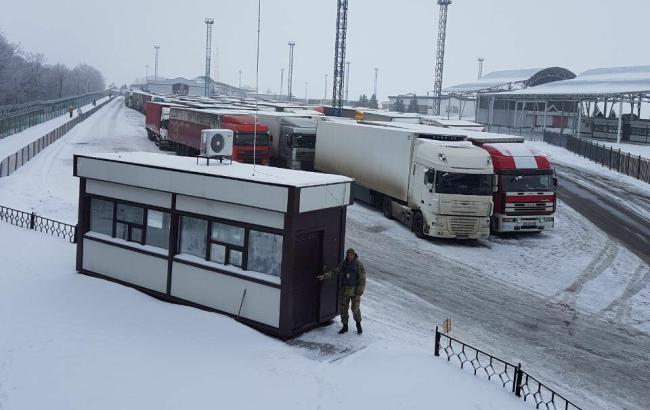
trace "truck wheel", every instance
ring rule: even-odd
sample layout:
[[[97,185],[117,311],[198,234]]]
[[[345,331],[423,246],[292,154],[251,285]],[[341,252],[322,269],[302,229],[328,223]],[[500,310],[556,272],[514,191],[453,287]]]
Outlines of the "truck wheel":
[[[382,206],[383,215],[387,218],[389,219],[393,219],[392,214],[392,201],[390,197],[388,196],[384,196]]]
[[[424,233],[424,222],[422,213],[420,211],[416,211],[413,215],[413,230],[417,238],[424,238],[425,234]]]

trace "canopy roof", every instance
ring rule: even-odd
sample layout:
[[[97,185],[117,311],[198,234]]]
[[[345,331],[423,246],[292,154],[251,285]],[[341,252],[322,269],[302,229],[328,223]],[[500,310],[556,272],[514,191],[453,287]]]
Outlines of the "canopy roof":
[[[579,97],[588,98],[623,96],[632,94],[637,95],[642,94],[647,97],[650,92],[650,66],[633,66],[629,67],[600,68],[587,70],[574,78],[545,84],[525,89],[507,92],[501,92],[496,95],[516,98],[547,97],[563,97],[569,99],[574,99]]]
[[[485,75],[475,82],[460,84],[445,88],[444,92],[448,94],[456,94],[471,93],[491,91],[499,91],[519,89],[561,80],[575,78],[575,74],[567,69],[560,67],[549,67],[547,68],[536,68],[496,71]]]

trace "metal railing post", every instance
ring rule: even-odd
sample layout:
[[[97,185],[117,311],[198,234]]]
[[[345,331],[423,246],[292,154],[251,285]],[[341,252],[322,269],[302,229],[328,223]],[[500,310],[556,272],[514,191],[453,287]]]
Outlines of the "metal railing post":
[[[36,215],[35,212],[31,212],[30,216],[29,225],[29,229],[34,230],[35,223],[35,219]]]
[[[438,329],[438,326],[436,326],[435,331],[435,338],[434,355],[438,357],[439,356],[440,356],[439,352],[440,348],[440,342],[441,336]]]
[[[514,381],[515,385],[514,388],[514,392],[517,397],[521,397],[522,382],[523,376],[523,372],[521,369],[521,364],[520,362],[515,370]]]

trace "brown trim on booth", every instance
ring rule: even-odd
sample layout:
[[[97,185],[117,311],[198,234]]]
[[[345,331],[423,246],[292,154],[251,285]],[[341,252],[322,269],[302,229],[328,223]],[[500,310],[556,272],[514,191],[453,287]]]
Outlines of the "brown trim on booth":
[[[279,183],[254,181],[249,179],[204,173],[156,165],[142,164],[126,161],[104,158],[99,158],[85,155],[75,154],[74,157],[73,176],[78,176],[76,162],[77,164],[77,158],[84,158],[93,160],[110,162],[136,166],[140,167],[149,168],[182,173],[196,175],[240,181],[263,185],[268,185],[289,188],[299,188],[294,185],[291,185]],[[341,183],[350,183],[353,181],[343,181],[339,182],[332,182],[314,185],[303,186],[306,188],[311,187],[316,187],[328,185],[335,185]],[[114,181],[105,181],[108,182],[119,183]],[[140,187],[143,188],[150,189],[152,188]],[[127,184],[120,183],[120,184],[127,185]]]
[[[282,254],[281,277],[280,316],[279,325],[281,337],[288,338],[292,333],[293,308],[290,298],[293,285],[292,280],[292,274],[294,266],[295,252],[295,241],[296,237],[295,230],[295,220],[298,210],[296,197],[299,197],[298,189],[294,187],[288,193],[287,212],[284,219],[283,256]]]
[[[85,236],[81,239],[85,239],[117,247],[123,249],[150,256],[156,257],[162,259],[168,259],[168,256],[160,253],[153,252],[138,248],[130,244],[142,245],[137,242],[126,242],[126,244],[117,243],[113,241],[108,240],[91,236]]]
[[[173,256],[176,254],[178,245],[179,223],[179,215],[175,212],[176,208],[176,194],[172,192],[171,204],[170,223],[170,227],[168,249],[167,283],[166,294],[171,295],[172,278]]]
[[[85,192],[86,192],[86,178],[80,178],[79,185],[78,212],[78,220],[76,232],[76,270],[79,271],[82,269],[83,259],[83,238],[87,230],[88,230],[89,220],[86,203],[87,203]]]
[[[91,271],[82,268],[79,273],[92,277],[105,280],[135,289],[155,298],[164,301],[180,305],[188,306],[210,312],[221,314],[232,318],[253,328],[258,330],[263,333],[271,336],[283,338],[285,340],[289,337],[282,337],[278,329],[269,325],[252,320],[253,319],[238,318],[233,314],[183,299],[153,290],[118,279]]]

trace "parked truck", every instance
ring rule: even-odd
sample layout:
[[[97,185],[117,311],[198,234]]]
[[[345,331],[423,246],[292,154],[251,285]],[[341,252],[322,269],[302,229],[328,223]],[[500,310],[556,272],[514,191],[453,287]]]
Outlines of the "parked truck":
[[[492,232],[539,232],[554,229],[554,214],[556,210],[556,192],[557,181],[555,177],[553,168],[546,157],[535,152],[525,145],[523,137],[486,133],[469,133],[468,139],[488,152],[491,156],[495,174],[498,178],[498,190],[493,194],[494,210],[491,222]]]
[[[145,104],[145,125],[149,140],[154,141],[157,146],[162,150],[168,149],[170,146],[170,142],[168,138],[168,130],[171,107],[183,107],[183,105],[169,102],[159,102],[147,101]]]
[[[356,198],[380,207],[386,217],[397,219],[412,229],[417,237],[429,236],[442,238],[475,239],[487,238],[489,234],[494,178],[490,155],[484,150],[472,144],[461,131],[413,124],[414,129],[391,126],[325,119],[319,122],[317,131],[315,165],[317,170],[345,175],[354,178],[356,182],[353,193]]]
[[[291,169],[313,170],[315,150],[317,121],[311,115],[307,115],[279,112],[259,112],[257,115],[258,120],[268,127],[272,140],[272,163],[278,166]]]
[[[179,155],[199,155],[201,142],[201,131],[205,129],[228,129],[234,132],[232,160],[247,163],[269,164],[271,155],[271,142],[267,127],[258,121],[257,124],[253,115],[246,111],[230,110],[200,109],[181,107],[170,107],[169,132],[169,141],[172,148]]]

